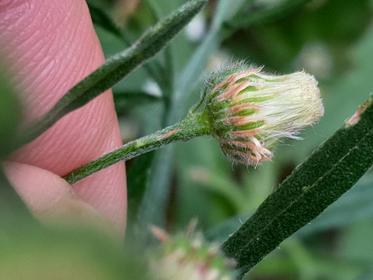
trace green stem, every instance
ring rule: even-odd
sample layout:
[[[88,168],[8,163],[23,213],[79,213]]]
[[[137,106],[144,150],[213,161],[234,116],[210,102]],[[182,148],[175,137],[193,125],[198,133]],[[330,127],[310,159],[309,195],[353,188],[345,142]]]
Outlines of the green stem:
[[[201,113],[189,113],[185,119],[173,125],[167,127],[154,133],[132,141],[124,145],[120,148],[105,155],[73,171],[64,177],[64,178],[68,183],[73,184],[94,173],[112,165],[122,160],[125,161],[141,155],[148,152],[161,148],[163,146],[176,141],[187,141],[195,137],[210,134],[210,129],[205,116]]]

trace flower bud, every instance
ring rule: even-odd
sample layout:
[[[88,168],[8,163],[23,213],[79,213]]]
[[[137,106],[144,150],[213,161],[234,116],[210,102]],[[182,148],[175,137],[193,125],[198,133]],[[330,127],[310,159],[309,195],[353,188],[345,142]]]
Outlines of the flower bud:
[[[324,110],[316,80],[310,75],[304,72],[298,72],[286,75],[272,75],[262,72],[262,68],[248,67],[242,63],[227,68],[217,73],[212,74],[207,84],[202,103],[208,117],[212,132],[218,140],[225,155],[234,162],[255,166],[260,163],[272,159],[272,150],[273,144],[282,138],[300,139],[297,136],[301,129],[318,121],[323,114]]]
[[[231,270],[235,264],[233,260],[224,257],[218,245],[206,244],[201,234],[196,234],[192,232],[180,234],[173,236],[169,236],[166,232],[153,226],[152,230],[154,235],[160,239],[162,243],[156,255],[153,255],[150,262],[152,272],[158,276],[158,280],[178,279],[179,280],[231,280],[235,279]]]

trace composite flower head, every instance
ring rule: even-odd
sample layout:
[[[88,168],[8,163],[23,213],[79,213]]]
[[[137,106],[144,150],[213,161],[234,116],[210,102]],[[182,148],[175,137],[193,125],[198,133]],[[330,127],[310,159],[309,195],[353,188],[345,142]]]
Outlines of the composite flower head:
[[[227,258],[222,254],[218,245],[206,243],[202,236],[192,231],[171,236],[159,228],[152,228],[153,232],[161,242],[160,247],[156,254],[151,257],[151,269],[158,278],[160,280],[176,279],[181,280],[231,280],[235,279],[234,274],[232,270],[235,264],[233,260]]]
[[[301,129],[318,121],[322,115],[324,111],[317,83],[314,77],[304,72],[298,72],[286,75],[272,75],[263,72],[261,68],[247,66],[243,64],[237,64],[229,67],[211,75],[204,93],[203,102],[213,134],[217,137],[224,154],[233,161],[247,165],[256,165],[272,158],[272,150],[273,144],[282,138],[291,138],[296,139]]]

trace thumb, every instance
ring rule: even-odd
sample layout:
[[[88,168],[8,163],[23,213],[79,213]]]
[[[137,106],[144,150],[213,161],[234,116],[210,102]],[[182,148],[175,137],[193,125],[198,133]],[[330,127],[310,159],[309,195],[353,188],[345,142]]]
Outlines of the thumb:
[[[35,216],[43,222],[50,224],[57,223],[76,223],[81,224],[82,222],[88,226],[92,226],[99,227],[106,231],[110,232],[111,225],[109,226],[102,215],[91,206],[78,198],[71,185],[58,176],[49,171],[33,166],[19,163],[7,162],[5,165],[5,171],[9,180],[14,187],[16,191]]]
[[[40,117],[49,110],[66,91],[104,62],[103,54],[93,27],[85,0],[0,0],[0,51],[10,64],[18,84],[25,110],[24,114],[27,121],[34,120]],[[111,92],[108,91],[80,109],[66,116],[40,137],[17,152],[11,160],[23,164],[18,168],[26,169],[29,176],[37,176],[40,184],[33,184],[27,187],[28,182],[34,182],[34,178],[25,176],[19,171],[10,172],[16,185],[21,184],[18,190],[25,196],[25,200],[35,201],[39,203],[29,203],[38,210],[43,205],[46,198],[53,201],[58,197],[66,194],[72,188],[57,178],[82,165],[121,145],[121,140]],[[121,163],[102,171],[73,186],[76,195],[120,228],[124,228],[126,200],[124,165]],[[51,187],[47,179],[56,184],[55,188]],[[47,186],[53,189],[47,192]],[[57,185],[63,188],[58,190]],[[32,192],[31,187],[36,188]]]

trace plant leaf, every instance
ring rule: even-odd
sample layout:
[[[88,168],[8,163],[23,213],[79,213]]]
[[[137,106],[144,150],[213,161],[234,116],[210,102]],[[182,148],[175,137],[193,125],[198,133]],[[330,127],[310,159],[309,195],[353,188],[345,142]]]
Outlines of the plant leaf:
[[[349,225],[365,219],[373,217],[373,207],[372,203],[373,197],[373,176],[370,175],[360,181],[350,190],[328,208],[315,220],[300,230],[297,234],[304,235],[308,235],[320,231],[332,228],[336,228]]]
[[[224,21],[230,14],[231,10],[229,8],[231,1],[221,0],[218,4],[211,26],[211,29],[202,43],[197,49],[184,69],[182,74],[178,82],[177,81],[178,86],[176,91],[174,95],[174,103],[182,104],[185,99],[188,95],[184,92],[192,92],[198,81],[200,81],[202,77],[202,73],[207,63],[208,59],[214,52],[218,47],[220,43],[221,37],[219,32],[222,25]],[[171,116],[173,122],[178,118],[174,116]]]
[[[371,202],[373,199],[373,175],[369,175],[361,180],[351,189],[345,193],[342,197],[332,204],[314,220],[298,231],[296,235],[306,236],[319,231],[346,226],[368,218],[373,217],[373,206]],[[227,236],[239,229],[243,222],[249,218],[253,213],[249,212],[251,214],[241,214],[228,219],[213,228],[207,232],[207,238],[210,240],[219,241],[223,242]]]
[[[119,26],[113,21],[111,17],[107,14],[100,8],[90,1],[87,1],[87,2],[92,19],[93,23],[99,26],[100,26],[107,31],[120,38],[125,41],[125,37],[122,34],[122,32]],[[128,40],[125,42],[129,44]]]
[[[196,81],[200,80],[202,72],[209,57],[218,46],[219,42],[219,28],[225,18],[225,14],[230,13],[229,6],[230,0],[220,0],[213,21],[214,28],[210,31],[208,36],[198,48],[188,64],[184,69],[180,77],[175,84],[177,85],[172,96],[172,101],[170,111],[167,115],[166,126],[177,121],[186,113],[188,104],[187,99],[195,87]],[[162,150],[162,154],[157,153],[153,163],[152,173],[150,179],[150,183],[145,193],[139,216],[139,221],[141,225],[155,224],[162,227],[164,224],[166,204],[169,195],[170,181],[174,161],[173,157],[175,148],[171,145],[166,147]]]
[[[95,25],[99,26],[119,39],[127,46],[130,46],[132,41],[131,37],[126,34],[106,12],[100,7],[91,1],[88,1],[88,5],[92,19],[92,20]],[[154,79],[157,83],[161,84],[163,81],[161,77],[161,73],[163,69],[162,65],[155,60],[152,61],[152,62],[144,65],[144,69],[152,79]]]
[[[235,182],[216,172],[209,172],[209,170],[202,168],[196,168],[190,171],[190,175],[193,181],[197,183],[206,190],[221,196],[225,198],[233,207],[237,212],[242,211],[241,207],[244,206],[245,199],[245,195],[244,193]]]
[[[359,221],[373,217],[373,207],[372,203],[373,197],[373,174],[367,174],[351,189],[345,193],[342,197],[332,204],[314,220],[298,231],[296,235],[306,236],[316,232],[334,228],[343,227]],[[223,242],[229,234],[239,229],[243,222],[249,218],[253,213],[249,212],[251,214],[241,214],[228,219],[213,228],[207,232],[207,239],[212,240]]]
[[[60,119],[67,114],[81,107],[100,94],[111,87],[116,83],[126,76],[137,67],[160,51],[193,17],[206,4],[207,0],[190,0],[185,4],[151,28],[129,48],[122,52],[108,59],[107,62],[80,82],[67,92],[47,114],[27,131],[25,133],[22,143],[26,143],[34,139],[49,128]]]
[[[135,216],[137,215],[139,206],[147,185],[151,170],[151,165],[153,161],[154,157],[154,152],[152,152],[132,160],[127,164],[126,162],[127,170],[127,181],[132,183],[127,186],[128,198],[128,212],[130,216],[128,220],[134,220]]]
[[[120,115],[130,110],[139,105],[140,106],[145,104],[157,102],[162,101],[162,97],[161,97],[144,92],[114,91],[113,95],[117,114]]]
[[[339,130],[318,149],[285,180],[276,191],[265,200],[250,219],[223,244],[223,248],[226,254],[236,259],[240,268],[245,266],[249,269],[259,262],[262,258],[272,251],[285,239],[315,218],[326,208],[354,185],[359,178],[370,168],[373,163],[373,102],[371,97],[357,112],[344,127]]]
[[[144,195],[139,213],[139,223],[143,228],[147,228],[149,224],[164,226],[165,220],[166,204],[168,200],[170,179],[172,175],[172,169],[170,165],[172,164],[173,148],[172,144],[162,148],[162,153],[157,153],[152,165],[150,178],[149,179],[149,185]]]
[[[284,0],[282,1],[277,1],[281,3],[278,3],[272,6],[272,2],[267,6],[258,9],[255,1],[249,1],[251,2],[246,9],[241,9],[241,12],[233,19],[225,25],[233,30],[238,28],[247,27],[254,24],[275,19],[279,17],[286,16],[288,12],[307,3],[312,0]]]

